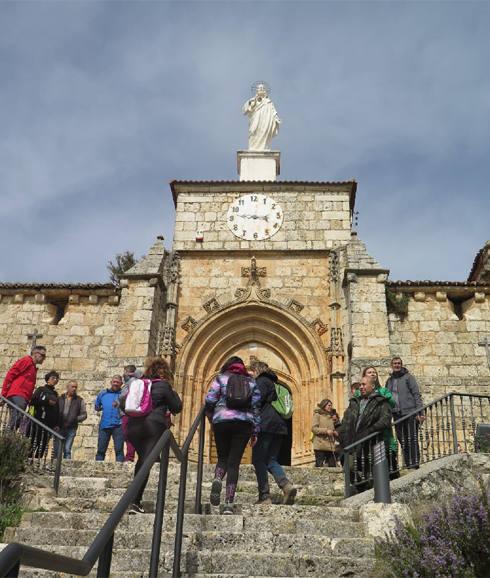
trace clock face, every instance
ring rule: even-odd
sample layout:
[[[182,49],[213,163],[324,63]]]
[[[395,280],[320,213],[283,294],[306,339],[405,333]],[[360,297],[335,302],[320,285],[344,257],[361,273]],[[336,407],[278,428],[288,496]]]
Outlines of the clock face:
[[[246,240],[264,240],[274,235],[281,227],[283,220],[283,212],[280,206],[271,198],[265,195],[259,194],[246,194],[235,201],[230,207],[227,214],[227,225],[236,237]]]

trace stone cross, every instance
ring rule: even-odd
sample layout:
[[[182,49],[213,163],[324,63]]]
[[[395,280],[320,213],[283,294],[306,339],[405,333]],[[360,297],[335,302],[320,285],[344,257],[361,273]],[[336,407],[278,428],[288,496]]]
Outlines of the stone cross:
[[[251,267],[242,267],[241,273],[243,277],[248,277],[249,279],[247,286],[251,286],[256,285],[260,288],[260,282],[259,277],[266,277],[266,267],[257,267],[256,259],[254,255],[251,260]]]
[[[28,334],[27,337],[32,342],[30,347],[31,351],[37,344],[37,339],[43,337],[43,334],[39,333],[36,327],[33,332]]]
[[[485,338],[477,344],[480,346],[485,347],[487,358],[487,362],[490,369],[490,341],[488,337],[485,337]]]

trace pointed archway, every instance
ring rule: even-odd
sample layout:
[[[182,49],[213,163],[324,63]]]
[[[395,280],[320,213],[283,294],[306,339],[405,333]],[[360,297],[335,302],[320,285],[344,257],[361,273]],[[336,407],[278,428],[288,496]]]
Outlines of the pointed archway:
[[[271,359],[270,364],[292,388],[295,405],[293,420],[292,464],[299,464],[311,461],[312,451],[310,436],[313,409],[321,398],[331,393],[330,389],[327,360],[323,343],[315,330],[295,314],[277,302],[253,299],[245,302],[234,302],[207,316],[195,326],[182,345],[177,359],[176,370],[176,381],[182,395],[184,406],[179,428],[183,435],[189,428],[192,420],[201,406],[209,384],[227,357],[247,351],[256,352],[258,357]]]

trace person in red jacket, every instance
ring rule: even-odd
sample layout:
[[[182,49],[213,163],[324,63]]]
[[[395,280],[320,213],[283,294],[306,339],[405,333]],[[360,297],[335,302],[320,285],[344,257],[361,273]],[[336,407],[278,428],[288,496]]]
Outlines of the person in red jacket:
[[[1,395],[6,398],[12,403],[24,411],[31,400],[36,383],[37,371],[37,365],[42,364],[46,356],[46,347],[38,345],[32,348],[31,354],[21,358],[14,363],[7,373],[2,386]],[[9,428],[14,430],[18,428],[20,423],[21,414],[11,408],[11,412]]]

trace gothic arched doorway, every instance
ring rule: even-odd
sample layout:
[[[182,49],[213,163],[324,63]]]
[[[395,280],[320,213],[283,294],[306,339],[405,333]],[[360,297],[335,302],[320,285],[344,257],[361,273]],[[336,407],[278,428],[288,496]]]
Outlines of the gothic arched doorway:
[[[254,301],[235,303],[210,315],[197,325],[183,344],[177,360],[176,383],[182,395],[184,407],[178,430],[184,435],[202,404],[207,387],[225,360],[232,355],[239,355],[248,363],[251,356],[266,361],[291,388],[296,409],[292,419],[292,436],[291,463],[296,464],[311,462],[312,454],[310,435],[312,414],[318,400],[327,395],[331,395],[326,357],[324,347],[319,337],[312,328],[279,304],[254,300]]]

